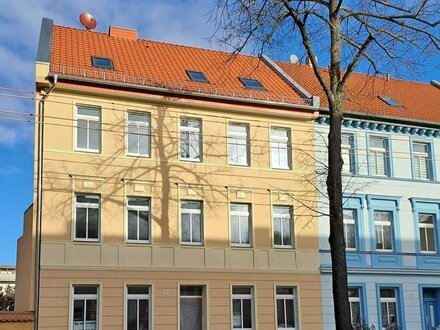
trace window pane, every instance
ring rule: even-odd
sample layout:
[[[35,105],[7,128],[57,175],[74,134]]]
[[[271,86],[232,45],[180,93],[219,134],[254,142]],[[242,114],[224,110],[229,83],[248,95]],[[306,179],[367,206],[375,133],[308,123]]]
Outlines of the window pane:
[[[149,240],[149,218],[148,211],[139,211],[139,240]]]
[[[150,143],[149,127],[142,126],[140,127],[139,128],[139,154],[144,155],[149,155]]]
[[[96,239],[98,238],[99,224],[99,209],[95,208],[89,208],[88,211],[88,237],[86,238],[92,239]]]
[[[194,214],[192,216],[192,241],[195,242],[201,242],[201,222],[200,215]]]
[[[203,291],[202,287],[198,286],[181,286],[180,289],[180,295],[183,296],[202,296]]]
[[[182,241],[185,242],[190,242],[190,215],[186,213],[184,213],[181,215],[182,219]]]
[[[76,328],[79,324],[80,326],[80,324],[76,322],[80,322],[82,326],[84,318],[84,300],[74,300],[74,316],[73,314],[74,322],[74,328]]]
[[[137,285],[127,286],[127,293],[133,295],[133,294],[138,295],[148,295],[149,293],[149,287],[147,286]]]
[[[246,204],[231,204],[231,212],[239,212],[248,213],[248,205]]]
[[[131,240],[136,240],[138,239],[137,234],[137,227],[138,223],[137,222],[137,211],[135,210],[128,210],[128,239]]]
[[[234,243],[240,243],[239,234],[239,217],[237,216],[231,216],[231,242]]]
[[[284,299],[277,299],[277,327],[280,328],[285,328],[286,326],[286,322],[284,306]]]
[[[241,305],[241,300],[239,299],[233,299],[233,328],[242,328],[242,324]]]
[[[96,321],[97,318],[97,300],[93,299],[94,300],[86,300],[86,321]],[[86,322],[89,324],[93,324],[93,323],[90,323]],[[96,322],[94,323],[96,325]]]
[[[384,249],[390,249],[392,248],[391,237],[391,227],[389,226],[383,226],[383,237]]]
[[[244,217],[240,219],[241,235],[241,243],[244,244],[249,244],[249,225],[247,217],[245,219]]]
[[[281,219],[277,217],[278,218],[274,218],[274,244],[277,245],[282,245],[281,230]]]
[[[133,299],[128,299],[127,306],[127,330],[138,330],[137,327],[137,300]]]
[[[96,295],[97,293],[97,287],[95,286],[75,286],[74,289],[74,294],[76,295],[80,295],[92,294]]]
[[[244,299],[242,300],[243,304],[243,327],[246,328],[252,328],[252,308],[251,299]]]
[[[95,150],[99,150],[100,148],[100,137],[101,133],[100,130],[100,122],[92,121],[89,122],[90,127],[89,138],[89,148]]]
[[[76,238],[86,238],[86,217],[87,209],[78,207],[76,209]]]
[[[87,147],[87,121],[78,119],[77,122],[77,147],[80,148],[86,149]]]
[[[383,298],[395,298],[395,290],[391,288],[392,289],[385,288],[381,288],[380,291],[380,297]]]
[[[283,245],[291,245],[291,232],[290,219],[283,218]]]
[[[130,153],[137,154],[138,152],[138,138],[137,131],[138,133],[137,125],[129,125],[128,128],[128,137],[127,135],[128,151]]]
[[[434,230],[432,229],[428,229],[426,230],[427,242],[427,251],[435,251],[435,247]]]
[[[139,302],[139,329],[146,330],[150,329],[149,328],[149,310],[148,312],[149,306],[149,301],[145,299],[140,299]]]
[[[77,111],[78,115],[94,117],[96,117],[96,120],[99,120],[100,112],[98,109],[85,108],[79,107],[78,106]]]
[[[149,205],[149,200],[148,198],[136,197],[129,197],[128,200],[128,205],[133,206],[139,206],[148,207]]]
[[[246,295],[246,294],[250,295],[251,293],[251,288],[249,287],[234,287],[233,290],[233,294],[235,294],[240,295],[238,294]]]
[[[180,330],[202,330],[202,298],[197,299],[193,298],[180,298]]]
[[[285,300],[286,306],[286,319],[287,327],[291,328],[295,327],[294,307],[294,300],[292,299],[287,299]]]
[[[345,225],[346,237],[346,248],[354,249],[356,248],[355,225],[353,224],[347,224]]]
[[[351,311],[351,320],[352,324],[359,324],[361,323],[360,310],[360,303],[358,302],[352,302],[350,303]]]

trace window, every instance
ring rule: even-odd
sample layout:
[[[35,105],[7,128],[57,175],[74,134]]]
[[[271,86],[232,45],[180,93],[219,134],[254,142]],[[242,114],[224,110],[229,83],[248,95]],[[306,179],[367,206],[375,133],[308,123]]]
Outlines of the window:
[[[381,317],[381,325],[383,330],[393,329],[397,329],[398,325],[397,305],[396,290],[395,288],[380,288],[380,295]]]
[[[126,330],[150,330],[150,289],[148,286],[136,285],[130,285],[126,287],[127,292],[126,297],[127,300],[126,305],[127,309],[126,316],[127,317],[126,322],[127,326]]]
[[[73,290],[73,323],[72,330],[98,330],[98,286],[74,285]]]
[[[236,165],[249,165],[249,157],[248,148],[249,142],[248,129],[248,125],[238,124],[228,124],[228,145],[229,163]]]
[[[347,250],[356,250],[357,248],[357,242],[356,238],[357,234],[356,229],[357,224],[356,221],[356,210],[352,209],[344,209],[343,212],[344,232],[344,236]]]
[[[77,123],[76,134],[76,150],[85,151],[96,152],[100,152],[101,142],[101,125],[100,110],[95,108],[79,106],[77,107],[76,118]]]
[[[232,245],[245,246],[250,246],[250,237],[249,233],[250,225],[250,214],[249,210],[251,205],[245,204],[230,204],[231,229],[231,241]]]
[[[181,201],[181,242],[187,244],[202,244],[202,203],[195,201]]]
[[[341,136],[341,151],[343,162],[342,172],[345,173],[353,173],[355,172],[354,165],[354,159],[353,148],[354,138],[352,134],[347,134],[343,133]]]
[[[150,117],[148,114],[132,113],[128,113],[127,122],[127,144],[128,154],[131,155],[146,156],[146,157],[150,156],[151,141],[150,136]]]
[[[127,202],[127,241],[138,242],[149,242],[150,238],[150,201],[148,198],[140,197],[128,197]]]
[[[239,79],[246,88],[253,89],[259,89],[263,90],[264,88],[263,86],[258,80],[249,78],[239,78]]]
[[[209,82],[207,78],[206,77],[203,72],[187,70],[186,72],[189,77],[192,81],[198,82],[202,82],[207,83]]]
[[[429,253],[436,253],[435,238],[435,214],[426,214],[420,213],[418,216],[419,227],[420,241],[420,247],[422,252]]]
[[[292,223],[291,208],[287,206],[273,206],[273,219],[274,241],[274,247],[292,247]]]
[[[251,287],[232,287],[232,301],[233,323],[233,329],[246,329],[250,330],[253,329],[253,314],[252,291],[253,291]]]
[[[386,138],[370,136],[369,141],[369,169],[370,175],[376,175],[389,176],[389,170],[387,161],[388,157],[388,141]]]
[[[180,286],[180,330],[202,330],[204,322],[203,317],[204,313],[203,308],[204,303],[203,294],[203,286]]]
[[[390,251],[393,249],[392,242],[392,212],[388,211],[374,211],[375,238],[376,240],[376,250],[381,251]]]
[[[271,156],[272,168],[286,169],[290,169],[290,130],[285,128],[271,128]]]
[[[387,104],[394,107],[402,107],[402,105],[394,99],[392,97],[384,96],[380,95],[379,98],[380,99]]]
[[[197,119],[189,118],[181,118],[180,121],[180,153],[181,159],[185,160],[196,161],[201,162],[201,152],[202,148],[201,143],[201,121]]]
[[[284,287],[276,287],[276,297],[277,319],[277,329],[288,329],[292,330],[296,329],[296,313],[295,309],[296,307],[295,296],[295,292],[294,288]]]
[[[413,176],[414,178],[427,180],[432,179],[430,168],[430,163],[429,148],[429,144],[416,142],[412,142],[412,154]]]
[[[99,240],[100,214],[100,197],[97,195],[90,195],[76,194],[76,202],[75,209],[76,207],[75,226],[75,239],[82,240]]]
[[[113,64],[111,59],[98,57],[93,56],[92,59],[92,65],[95,67],[114,70]]]
[[[361,302],[360,289],[358,288],[349,288],[348,291],[350,310],[351,322],[353,326],[354,329],[356,327],[354,326],[359,326],[362,324],[363,318],[361,311]]]

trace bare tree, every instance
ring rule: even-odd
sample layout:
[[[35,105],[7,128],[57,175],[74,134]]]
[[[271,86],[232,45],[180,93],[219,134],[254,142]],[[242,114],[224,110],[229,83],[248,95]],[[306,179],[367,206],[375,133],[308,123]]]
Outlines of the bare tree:
[[[218,23],[217,35],[220,35],[220,42],[233,47],[236,52],[251,48],[261,53],[277,45],[283,48],[296,42],[309,60],[328,101],[330,128],[328,136],[328,169],[326,183],[329,201],[330,227],[329,241],[331,250],[334,311],[337,330],[352,330],[350,319],[347,286],[347,269],[343,225],[342,188],[341,171],[343,164],[341,153],[341,125],[344,113],[342,103],[345,86],[354,69],[360,65],[375,74],[389,72],[392,67],[396,68],[411,65],[416,62],[423,63],[423,59],[428,59],[440,50],[440,2],[435,0],[264,0],[217,0],[217,5],[210,17]],[[329,60],[329,71],[319,69],[316,54]]]

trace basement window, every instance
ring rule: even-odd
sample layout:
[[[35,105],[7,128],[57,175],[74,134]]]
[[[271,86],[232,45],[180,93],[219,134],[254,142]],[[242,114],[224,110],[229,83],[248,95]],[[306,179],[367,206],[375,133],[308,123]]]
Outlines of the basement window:
[[[203,72],[196,71],[186,70],[187,75],[188,75],[191,80],[191,81],[207,83],[209,82],[207,78],[206,77]]]
[[[107,58],[97,57],[93,56],[92,59],[92,64],[94,67],[108,69],[112,70],[114,69],[113,65],[112,60]]]
[[[379,98],[380,99],[387,104],[394,107],[404,107],[401,104],[392,98],[387,96],[384,96],[380,95]]]
[[[239,79],[246,88],[255,89],[259,89],[263,90],[264,88],[262,84],[257,80],[256,79],[244,78],[239,78]]]

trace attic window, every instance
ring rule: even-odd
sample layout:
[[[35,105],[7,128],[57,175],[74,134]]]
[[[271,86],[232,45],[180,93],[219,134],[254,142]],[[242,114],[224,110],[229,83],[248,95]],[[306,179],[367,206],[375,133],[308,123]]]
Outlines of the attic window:
[[[113,70],[114,68],[111,59],[98,57],[93,56],[92,59],[92,65],[95,67],[100,68],[109,69]]]
[[[382,101],[391,106],[396,107],[402,107],[402,105],[398,102],[392,98],[390,97],[379,95],[381,96],[378,96]]]
[[[198,82],[202,82],[207,83],[209,82],[205,75],[204,76],[203,72],[196,71],[186,70],[186,72],[189,77],[192,81]]]
[[[263,90],[264,88],[262,84],[257,80],[256,79],[244,78],[239,78],[239,79],[243,84],[246,88],[255,89],[259,89]]]

